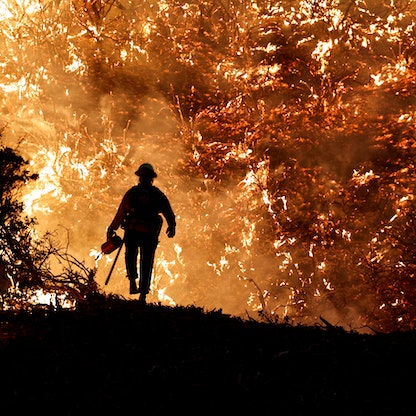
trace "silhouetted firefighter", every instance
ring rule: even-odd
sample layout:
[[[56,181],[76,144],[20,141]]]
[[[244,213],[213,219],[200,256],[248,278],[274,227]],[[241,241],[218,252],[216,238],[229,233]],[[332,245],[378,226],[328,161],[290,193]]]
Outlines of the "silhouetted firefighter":
[[[153,181],[157,176],[152,165],[144,162],[135,173],[139,178],[139,183],[127,191],[123,198],[115,216],[107,231],[107,240],[111,239],[120,225],[124,228],[125,258],[127,276],[130,282],[130,294],[140,293],[140,302],[145,303],[150,286],[155,253],[159,241],[158,239],[163,223],[162,214],[168,223],[167,234],[169,238],[174,237],[176,228],[175,215],[167,197],[160,189],[153,185]],[[140,248],[140,270],[139,287],[137,290],[136,281],[138,277],[137,268],[137,260]]]

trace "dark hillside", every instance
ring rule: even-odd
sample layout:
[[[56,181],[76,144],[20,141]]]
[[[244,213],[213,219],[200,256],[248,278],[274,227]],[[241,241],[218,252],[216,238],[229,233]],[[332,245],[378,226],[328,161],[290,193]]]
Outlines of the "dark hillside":
[[[39,312],[21,314],[1,313],[0,346],[2,362],[2,410],[31,411],[60,415],[99,414],[189,414],[248,414],[271,415],[284,414],[297,415],[316,414],[353,415],[410,414],[414,411],[411,402],[415,369],[416,334],[412,332],[389,334],[363,335],[333,327],[308,327],[250,322],[227,316],[218,311],[208,312],[193,307],[175,308],[151,305],[141,309],[135,301],[115,299],[75,311]]]

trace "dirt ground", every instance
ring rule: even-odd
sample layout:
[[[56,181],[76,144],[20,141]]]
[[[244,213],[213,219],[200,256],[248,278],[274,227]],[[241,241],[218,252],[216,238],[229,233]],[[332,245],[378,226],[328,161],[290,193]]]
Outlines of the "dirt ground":
[[[0,317],[0,348],[2,381],[0,409],[16,412],[38,411],[43,414],[76,415],[98,413],[115,415],[128,414],[190,414],[295,415],[325,414],[338,415],[414,415],[413,382],[416,372],[416,334],[412,332],[389,334],[364,335],[334,327],[312,327],[269,324],[243,320],[225,315],[220,311],[206,311],[193,307],[168,307],[157,305],[140,306],[137,301],[113,299],[79,308],[75,311],[36,311],[28,313],[1,312]]]

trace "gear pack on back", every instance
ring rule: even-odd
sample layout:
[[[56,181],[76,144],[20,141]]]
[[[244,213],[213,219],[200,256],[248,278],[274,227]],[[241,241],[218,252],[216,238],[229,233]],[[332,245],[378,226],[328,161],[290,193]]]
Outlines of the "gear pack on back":
[[[159,215],[160,209],[159,197],[157,188],[152,186],[148,187],[145,187],[140,184],[131,188],[128,193],[130,211],[126,221],[125,228],[145,233],[154,233],[160,231],[162,220]]]

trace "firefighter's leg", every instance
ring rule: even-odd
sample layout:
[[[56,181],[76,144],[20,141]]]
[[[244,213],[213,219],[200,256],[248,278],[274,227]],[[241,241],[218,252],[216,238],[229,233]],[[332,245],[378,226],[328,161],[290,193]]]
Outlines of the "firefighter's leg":
[[[134,294],[138,293],[136,284],[136,280],[138,276],[137,269],[138,245],[138,241],[130,237],[129,239],[127,236],[125,243],[125,260],[127,276],[130,282],[130,294]]]
[[[156,247],[157,249],[157,243],[149,243],[143,244],[140,248],[140,269],[139,292],[144,301],[145,295],[149,292],[150,288],[152,271],[154,262]]]

